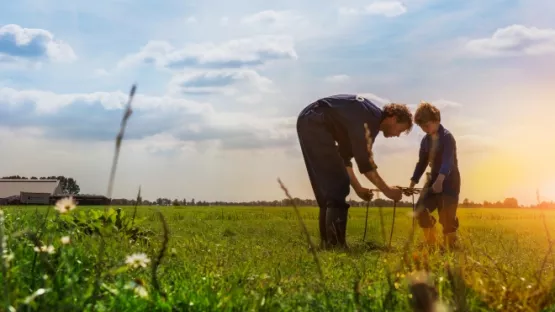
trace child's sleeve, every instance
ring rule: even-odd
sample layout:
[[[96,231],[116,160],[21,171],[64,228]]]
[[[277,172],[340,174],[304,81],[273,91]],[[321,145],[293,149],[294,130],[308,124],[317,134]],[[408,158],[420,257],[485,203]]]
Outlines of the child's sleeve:
[[[443,146],[442,161],[439,173],[447,176],[451,171],[454,163],[455,151],[456,144],[453,136],[451,133],[447,133],[443,138]]]
[[[425,136],[422,140],[420,145],[419,156],[418,162],[417,162],[412,176],[411,179],[415,184],[418,184],[420,179],[422,176],[426,168],[427,164],[428,154],[425,147],[426,142],[426,138]]]

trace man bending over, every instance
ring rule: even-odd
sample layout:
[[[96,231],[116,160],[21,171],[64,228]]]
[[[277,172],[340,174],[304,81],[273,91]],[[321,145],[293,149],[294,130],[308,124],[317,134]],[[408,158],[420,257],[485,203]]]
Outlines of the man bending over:
[[[366,98],[354,95],[335,95],[320,99],[304,108],[298,116],[297,130],[301,148],[311,184],[320,210],[319,221],[321,248],[335,247],[348,248],[346,241],[346,230],[349,205],[346,201],[351,185],[359,197],[364,200],[370,200],[372,196],[370,190],[361,186],[353,171],[351,159],[354,157],[360,172],[390,199],[398,202],[402,197],[402,189],[391,187],[383,181],[378,172],[372,156],[372,145],[380,130],[386,138],[397,137],[404,132],[409,133],[412,127],[412,115],[406,105],[398,104],[388,104],[381,109]]]

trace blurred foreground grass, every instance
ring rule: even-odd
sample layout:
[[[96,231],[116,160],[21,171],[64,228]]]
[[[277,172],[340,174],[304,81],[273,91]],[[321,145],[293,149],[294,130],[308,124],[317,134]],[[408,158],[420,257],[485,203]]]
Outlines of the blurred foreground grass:
[[[137,207],[137,229],[130,225],[124,230],[120,220],[130,221],[134,207],[122,207],[125,217],[118,219],[112,215],[109,231],[105,233],[105,253],[101,264],[102,282],[98,299],[92,300],[101,237],[89,229],[99,228],[98,224],[83,216],[92,211],[103,211],[103,207],[79,207],[63,216],[51,208],[40,240],[44,246],[52,245],[54,250],[35,251],[32,236],[25,235],[26,230],[35,231],[41,227],[47,207],[2,206],[4,214],[5,257],[6,271],[1,275],[2,311],[90,311],[95,301],[97,311],[397,311],[411,311],[407,280],[418,270],[427,269],[441,300],[452,309],[474,311],[551,311],[554,263],[546,230],[555,229],[555,212],[545,212],[545,223],[541,211],[517,209],[459,209],[463,251],[445,254],[414,250],[406,252],[410,257],[403,262],[404,248],[412,223],[407,208],[397,208],[392,251],[370,248],[363,240],[365,208],[350,208],[347,236],[352,250],[348,253],[325,251],[318,252],[325,279],[323,284],[292,207]],[[386,241],[383,240],[378,208],[371,208],[366,241],[378,245],[387,245],[392,218],[392,208],[383,208]],[[159,209],[169,226],[169,242],[157,274],[163,296],[156,292],[151,282],[152,266],[162,245],[162,224],[157,213]],[[299,209],[314,243],[318,244],[318,208],[304,207]],[[145,253],[149,260],[144,267],[133,268],[126,265],[126,257],[136,253]],[[63,244],[60,238],[69,236],[70,244]],[[84,213],[78,223],[71,217]],[[421,232],[417,230],[415,242],[421,240]]]

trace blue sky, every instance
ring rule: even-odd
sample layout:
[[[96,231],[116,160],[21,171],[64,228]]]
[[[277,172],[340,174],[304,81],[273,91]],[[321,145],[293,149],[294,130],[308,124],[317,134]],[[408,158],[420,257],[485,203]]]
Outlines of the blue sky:
[[[495,200],[514,195],[526,204],[534,200],[536,187],[547,197],[555,200],[555,167],[547,165],[555,154],[555,144],[548,145],[541,133],[553,125],[548,117],[552,114],[555,40],[555,5],[538,0],[446,1],[433,0],[381,1],[282,1],[275,3],[259,1],[165,1],[161,3],[123,0],[86,2],[41,0],[4,3],[0,18],[0,146],[4,152],[1,174],[64,175],[76,177],[84,192],[105,194],[113,146],[129,87],[136,82],[138,91],[127,133],[114,195],[132,197],[140,184],[146,197],[194,198],[212,200],[244,200],[283,198],[275,179],[280,176],[296,197],[312,197],[294,130],[295,117],[304,106],[320,97],[337,93],[362,93],[380,105],[392,100],[413,105],[424,99],[441,106],[445,125],[457,137],[463,182],[462,197],[478,200]],[[410,135],[393,139],[377,138],[375,155],[382,174],[389,184],[406,185],[415,164],[421,132],[417,127]]]

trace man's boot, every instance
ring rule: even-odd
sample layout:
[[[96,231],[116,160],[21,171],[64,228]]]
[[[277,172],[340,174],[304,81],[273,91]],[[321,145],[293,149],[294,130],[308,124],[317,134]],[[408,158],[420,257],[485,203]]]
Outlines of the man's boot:
[[[328,208],[326,215],[327,237],[330,247],[336,247],[342,249],[348,249],[346,242],[346,231],[348,211],[347,209],[333,208]]]

